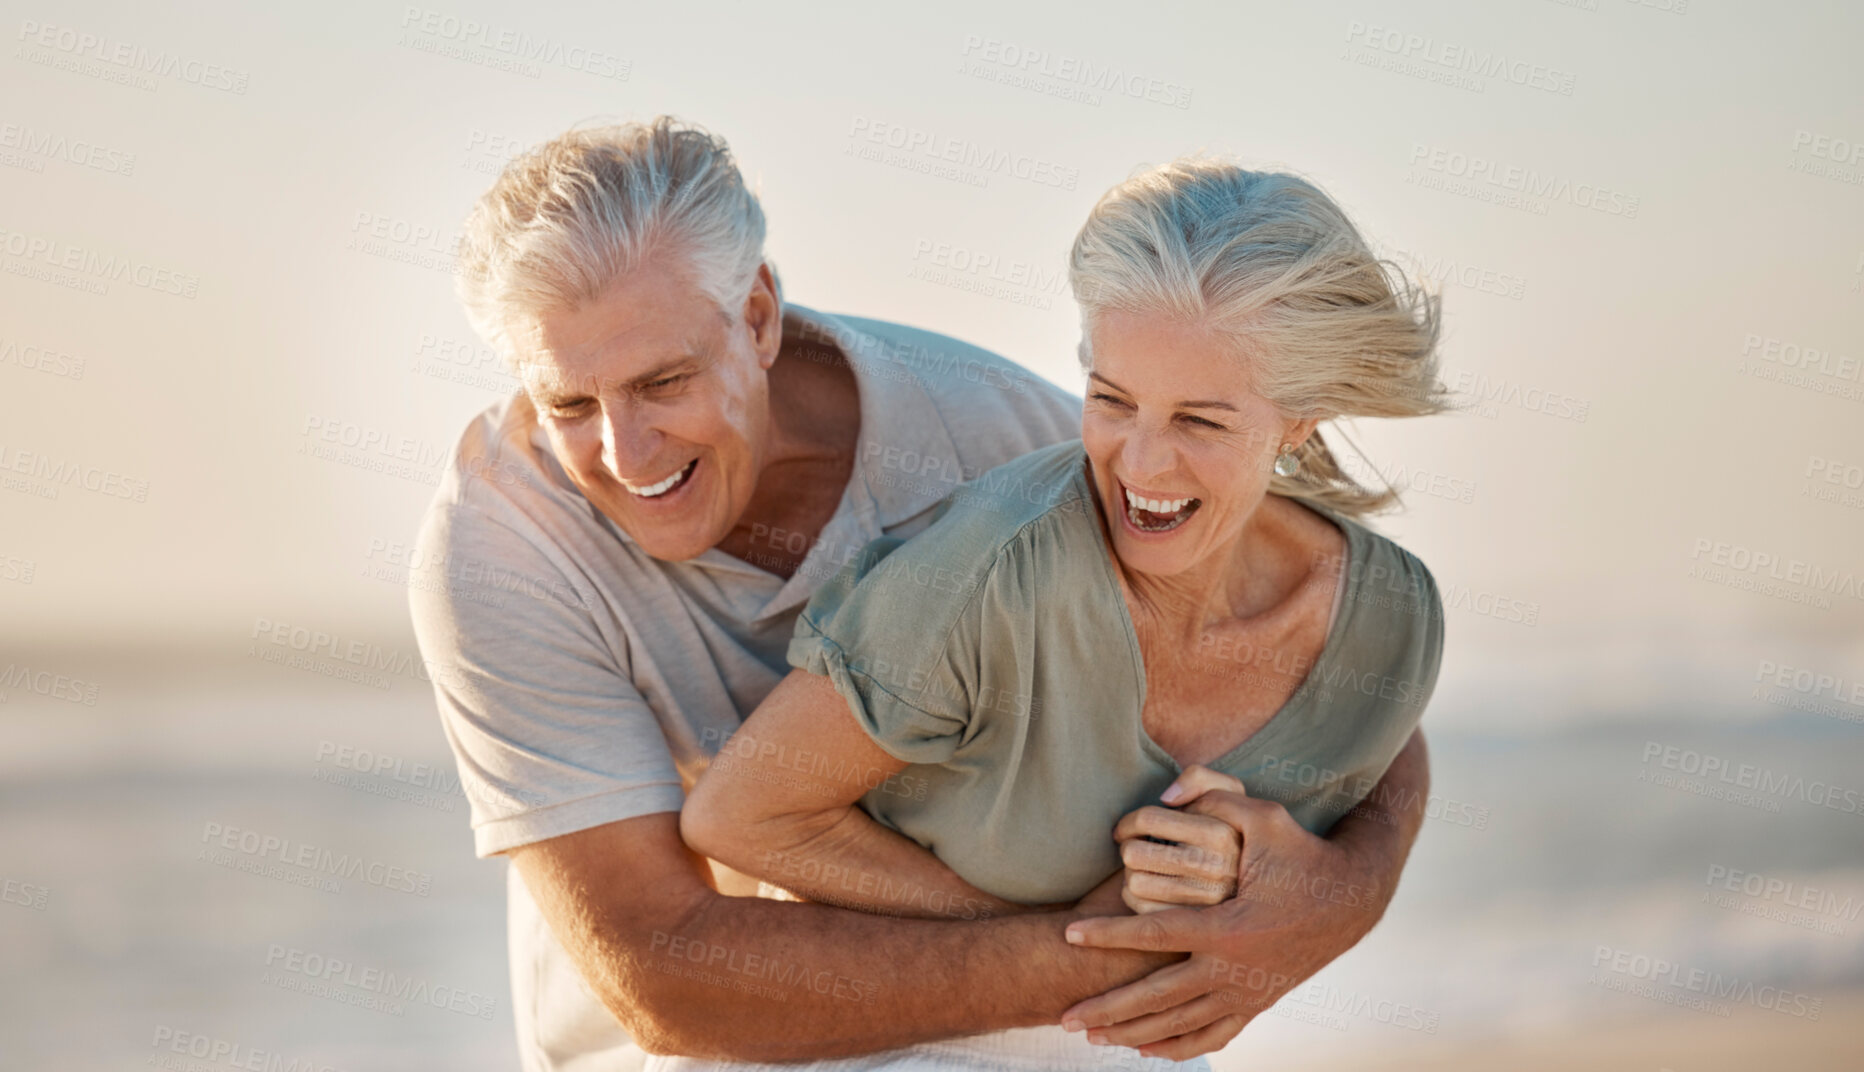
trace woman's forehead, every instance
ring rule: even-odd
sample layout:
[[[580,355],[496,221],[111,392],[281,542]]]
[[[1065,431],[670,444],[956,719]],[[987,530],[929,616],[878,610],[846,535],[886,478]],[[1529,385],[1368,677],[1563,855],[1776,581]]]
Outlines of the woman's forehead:
[[[1261,398],[1256,386],[1255,363],[1239,340],[1232,335],[1164,314],[1144,314],[1124,312],[1102,314],[1086,327],[1080,349],[1083,368],[1100,381],[1137,397],[1175,402],[1220,401],[1238,409]]]

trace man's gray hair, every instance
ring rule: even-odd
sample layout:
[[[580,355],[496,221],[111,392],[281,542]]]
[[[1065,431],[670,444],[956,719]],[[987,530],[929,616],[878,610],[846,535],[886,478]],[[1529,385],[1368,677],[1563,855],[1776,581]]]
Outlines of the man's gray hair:
[[[736,316],[764,259],[765,219],[757,197],[747,188],[726,141],[693,125],[662,115],[650,121],[570,130],[512,160],[470,212],[459,246],[457,290],[473,328],[509,362],[517,362],[511,333],[516,326],[545,314],[578,308],[658,251],[674,254],[671,263],[712,299],[728,319]]]

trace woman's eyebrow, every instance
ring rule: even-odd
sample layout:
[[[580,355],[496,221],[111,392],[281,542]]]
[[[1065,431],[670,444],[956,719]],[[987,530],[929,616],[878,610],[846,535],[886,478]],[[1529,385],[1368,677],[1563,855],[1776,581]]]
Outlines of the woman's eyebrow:
[[[1217,400],[1188,400],[1177,402],[1176,407],[1185,409],[1194,408],[1218,409],[1233,412],[1240,412],[1235,406],[1229,403]],[[1091,379],[1095,379],[1125,394],[1132,394],[1097,372],[1090,371],[1088,375]]]

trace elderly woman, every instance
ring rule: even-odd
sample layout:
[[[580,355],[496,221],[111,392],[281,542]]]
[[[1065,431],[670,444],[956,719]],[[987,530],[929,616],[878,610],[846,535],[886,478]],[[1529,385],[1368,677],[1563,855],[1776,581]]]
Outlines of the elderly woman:
[[[681,829],[691,848],[804,897],[885,912],[954,916],[1041,910],[1115,881],[1134,910],[1213,902],[1236,891],[1237,832],[1211,818],[1151,805],[1177,780],[1191,785],[1164,805],[1222,788],[1278,802],[1301,826],[1321,834],[1367,793],[1410,737],[1435,683],[1442,640],[1442,609],[1431,574],[1416,557],[1354,520],[1396,498],[1357,486],[1338,466],[1315,425],[1340,416],[1412,417],[1444,408],[1435,368],[1435,303],[1374,256],[1338,206],[1304,179],[1185,159],[1134,177],[1100,199],[1074,244],[1069,275],[1084,318],[1080,356],[1088,381],[1081,439],[1024,455],[956,491],[932,525],[913,540],[879,539],[812,598],[789,646],[790,673],[722,751],[683,809]],[[817,1068],[1047,1068],[1171,1066],[1118,1047],[1096,1048],[1058,1026],[992,1033]],[[662,1057],[649,1067],[697,1067],[704,1062]]]

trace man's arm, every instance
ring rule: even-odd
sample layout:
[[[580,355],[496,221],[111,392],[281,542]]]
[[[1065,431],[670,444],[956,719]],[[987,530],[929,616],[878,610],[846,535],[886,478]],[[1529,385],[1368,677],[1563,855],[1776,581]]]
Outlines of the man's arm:
[[[1069,1003],[1140,977],[1178,955],[1070,948],[1062,938],[1063,927],[1082,912],[1041,913],[978,921],[896,919],[807,903],[721,896],[710,887],[708,866],[680,840],[677,814],[659,812],[515,848],[509,854],[554,933],[578,965],[593,992],[648,1052],[756,1061],[788,1061],[856,1055],[941,1038],[1055,1022]],[[1119,911],[1119,886],[1101,889],[1088,915]]]
[[[1068,925],[1068,940],[1096,948],[1189,952],[1189,960],[1162,968],[1145,979],[1073,1006],[1063,1014],[1063,1026],[1148,1055],[1182,1059],[1219,1050],[1257,1015],[1357,943],[1381,920],[1420,828],[1429,787],[1428,757],[1422,731],[1415,731],[1367,800],[1340,819],[1325,839],[1308,834],[1279,804],[1214,791],[1190,802],[1185,809],[1221,818],[1244,833],[1244,853],[1237,897],[1207,910],[1173,909],[1136,917],[1086,920]]]

